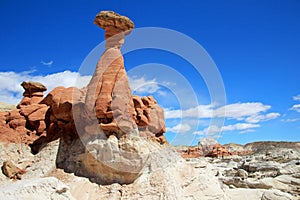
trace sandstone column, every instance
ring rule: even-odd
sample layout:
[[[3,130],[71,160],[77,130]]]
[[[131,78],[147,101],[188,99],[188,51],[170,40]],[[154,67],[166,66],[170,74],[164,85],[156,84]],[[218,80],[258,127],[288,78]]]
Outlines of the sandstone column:
[[[130,33],[134,26],[133,22],[128,18],[115,13],[111,11],[101,11],[96,17],[94,23],[105,30],[106,50],[101,57],[97,64],[97,67],[91,80],[87,87],[87,91],[85,103],[89,116],[96,116],[101,128],[107,136],[114,134],[119,138],[125,134],[138,134],[136,125],[134,120],[135,112],[133,102],[131,98],[131,91],[124,66],[124,61],[120,49],[124,41],[124,36]]]

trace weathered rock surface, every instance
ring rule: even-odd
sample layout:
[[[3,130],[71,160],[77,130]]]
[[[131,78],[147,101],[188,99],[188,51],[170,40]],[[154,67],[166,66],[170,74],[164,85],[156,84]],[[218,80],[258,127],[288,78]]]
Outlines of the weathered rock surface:
[[[34,104],[38,104],[43,98],[43,92],[47,90],[47,88],[42,84],[38,82],[34,82],[28,81],[30,82],[22,82],[21,85],[24,89],[25,91],[23,94],[24,97],[23,98],[19,104],[18,103],[17,108],[21,108],[23,106]]]
[[[300,194],[299,179],[299,164],[300,166],[299,157],[295,158],[291,156],[283,156],[278,159],[279,153],[275,153],[277,148],[277,152],[284,152],[289,151],[292,147],[293,155],[297,155],[299,151],[297,147],[297,143],[289,143],[285,148],[284,143],[277,142],[266,142],[265,146],[263,151],[260,143],[254,144],[250,150],[251,151],[257,152],[246,156],[241,155],[233,157],[224,157],[224,159],[211,159],[209,160],[214,166],[220,181],[222,182],[230,188],[246,188],[250,188],[253,190],[261,189],[266,190],[261,197],[261,199],[298,199]],[[273,145],[269,149],[273,150],[266,153],[269,145]],[[228,190],[229,193],[234,193],[234,190]],[[257,144],[260,145],[257,147],[253,147]],[[238,150],[242,150],[240,145]],[[273,192],[269,192],[270,189]]]
[[[60,181],[57,179],[53,177],[46,177],[48,178],[44,178],[30,179],[21,181],[10,184],[6,186],[2,186],[0,189],[0,195],[1,199],[9,200],[24,199],[24,200],[28,199],[35,200],[45,199],[45,200],[49,199],[66,200],[71,200],[75,199],[71,196],[69,189],[69,187],[65,185]]]
[[[137,126],[134,120],[136,114],[135,113],[134,105],[131,96],[131,91],[124,66],[124,61],[120,49],[124,41],[125,31],[131,30],[133,27],[133,23],[127,17],[121,16],[113,12],[101,11],[96,17],[95,24],[99,26],[105,30],[105,37],[107,40],[106,50],[101,57],[96,67],[93,77],[87,87],[87,91],[85,103],[87,114],[92,117],[95,116],[100,124],[101,128],[107,136],[114,134],[119,138],[125,134],[129,134],[138,135]]]
[[[132,98],[134,103],[135,113],[136,111],[135,119],[136,123],[138,126],[140,136],[147,138],[153,138],[157,141],[162,144],[167,143],[167,142],[163,134],[166,130],[164,116],[164,112],[162,108],[158,105],[156,101],[152,96],[144,97],[141,98],[137,96],[133,96]]]
[[[124,16],[122,16],[114,12],[110,11],[103,11],[99,13],[98,13],[95,18],[94,23],[105,30],[106,31],[105,36],[107,40],[110,37],[119,33],[129,34],[132,29],[134,28],[134,24],[128,17]]]
[[[277,176],[275,182],[271,178],[251,178],[250,175],[254,172],[248,172],[249,176],[243,180],[238,174],[238,170],[235,166],[240,168],[245,160],[256,162],[260,158],[240,157],[240,163],[237,159],[237,165],[233,164],[227,164],[227,162],[236,162],[231,160],[212,158],[201,158],[191,159],[188,163],[166,145],[161,149],[157,143],[153,143],[154,147],[153,149],[158,148],[160,152],[154,151],[150,152],[148,159],[142,170],[140,175],[133,183],[121,185],[117,183],[106,185],[99,185],[91,182],[96,180],[77,176],[71,173],[66,173],[63,171],[55,168],[55,158],[58,151],[58,141],[54,141],[43,148],[39,154],[35,155],[30,154],[30,150],[27,146],[20,144],[10,144],[5,147],[0,145],[0,161],[9,158],[13,158],[12,162],[17,163],[17,167],[22,168],[26,168],[27,173],[23,175],[20,184],[29,183],[22,181],[36,177],[53,176],[57,178],[70,188],[70,193],[71,197],[66,198],[85,199],[159,199],[163,198],[168,199],[251,199],[288,199],[295,200],[299,198],[299,187],[291,183],[297,179],[290,174]],[[233,189],[226,188],[226,185],[222,186],[218,181],[223,173],[222,169],[227,169],[232,166],[237,173],[232,174],[235,178],[237,184],[228,184],[230,188],[234,185]],[[278,163],[280,169],[286,166],[296,167],[298,162],[291,161],[288,163]],[[42,192],[44,196],[50,194],[56,195],[55,192],[45,192],[38,189],[31,192],[31,196]],[[0,175],[1,184],[5,185],[13,183],[7,178]],[[12,194],[19,191],[14,188],[10,190]],[[95,141],[94,145],[101,145],[101,142]],[[129,147],[135,144],[130,144],[122,143]],[[37,184],[36,187],[41,188],[43,184]],[[255,169],[263,169],[266,167],[259,167]],[[280,190],[273,190],[275,186]],[[286,185],[284,188],[281,186]]]

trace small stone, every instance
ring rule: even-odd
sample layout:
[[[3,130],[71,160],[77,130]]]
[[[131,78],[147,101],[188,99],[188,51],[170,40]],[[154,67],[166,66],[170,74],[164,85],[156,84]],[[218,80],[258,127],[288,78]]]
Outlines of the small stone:
[[[8,178],[21,179],[21,175],[25,173],[25,171],[21,169],[20,169],[16,166],[10,161],[6,161],[3,163],[2,170],[3,172]]]

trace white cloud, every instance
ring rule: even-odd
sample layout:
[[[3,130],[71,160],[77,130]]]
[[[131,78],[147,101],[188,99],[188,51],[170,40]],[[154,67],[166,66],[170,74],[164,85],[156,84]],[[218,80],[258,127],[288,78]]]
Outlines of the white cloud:
[[[0,101],[12,104],[16,104],[20,101],[22,97],[23,89],[20,85],[23,81],[30,81],[39,82],[43,84],[47,87],[47,92],[52,91],[55,87],[60,86],[68,87],[75,86],[80,88],[87,85],[91,77],[92,76],[81,76],[76,72],[67,71],[46,75],[32,75],[31,72],[23,72],[19,73],[13,72],[0,72]]]
[[[255,130],[253,129],[246,129],[248,130],[240,131],[240,134],[248,133],[255,132]]]
[[[185,110],[179,110],[165,109],[165,116],[167,119],[176,118],[188,117],[197,118],[210,118],[212,117],[213,107],[212,105],[199,105],[199,106]]]
[[[300,121],[300,118],[295,118],[291,119],[283,119],[280,121],[285,122],[289,122],[287,123],[292,122]]]
[[[293,105],[289,110],[293,110],[300,113],[300,104],[295,104],[297,105]]]
[[[247,118],[246,119],[245,121],[249,123],[256,123],[264,121],[266,121],[278,118],[281,115],[278,113],[269,113],[265,115],[254,115]]]
[[[240,133],[253,132],[255,128],[260,128],[260,122],[266,121],[278,118],[281,114],[273,112],[271,113],[265,113],[272,107],[269,105],[265,105],[259,102],[248,102],[246,103],[236,103],[223,106],[217,109],[216,106],[211,104],[209,105],[200,105],[196,107],[183,110],[165,109],[165,115],[166,119],[177,119],[184,118],[188,117],[192,119],[210,119],[213,117],[220,118],[224,117],[226,119],[232,120],[236,120],[236,122],[233,122],[229,125],[224,126],[220,127],[221,126],[212,125],[205,129],[193,132],[193,134],[204,136],[215,137],[219,137],[219,132],[230,131],[240,131]]]
[[[41,61],[41,65],[42,64],[46,66],[51,66],[53,63],[53,61],[47,61],[49,62]]]
[[[222,127],[222,131],[229,131],[240,130],[238,131],[245,130],[255,128],[261,127],[260,126],[259,124],[243,123],[236,123],[238,124],[224,126]]]
[[[143,77],[139,78],[133,77],[128,77],[131,88],[133,92],[142,93],[153,93],[157,92],[160,88],[158,84],[155,79],[149,80],[147,80]]]
[[[229,118],[238,119],[238,120],[248,116],[258,115],[259,113],[264,112],[271,108],[271,106],[262,104],[263,103],[257,102],[249,102],[247,103],[238,103],[226,105],[216,110],[214,114],[215,117],[225,117]]]
[[[251,129],[260,127],[260,125],[259,124],[243,123],[238,123],[236,124],[228,125],[220,127],[214,125],[200,131],[197,131],[192,134],[195,134],[209,136],[213,136],[221,132],[230,131],[241,131],[240,133],[250,132],[254,131]]]
[[[293,100],[298,101],[300,101],[300,94],[299,94],[295,96],[294,95]]]
[[[170,128],[167,128],[167,132],[168,131],[176,133],[186,133],[191,130],[191,126],[188,124],[179,124],[175,126]]]
[[[262,104],[263,103],[257,102],[253,102],[255,103],[249,102],[251,103],[238,103],[226,105],[222,107],[218,108],[215,108],[215,106],[211,104],[209,105],[200,105],[196,107],[187,109],[185,110],[180,110],[166,109],[165,112],[165,116],[167,119],[176,118],[188,117],[199,118],[225,117],[231,119],[242,120],[246,117],[250,117],[259,116],[258,118],[261,118],[261,120],[265,120],[275,118],[279,116],[279,113],[270,113],[266,115],[260,115],[260,113],[265,112],[269,109],[271,108],[271,106]]]
[[[192,134],[196,135],[205,136],[205,132],[203,131],[194,131]]]

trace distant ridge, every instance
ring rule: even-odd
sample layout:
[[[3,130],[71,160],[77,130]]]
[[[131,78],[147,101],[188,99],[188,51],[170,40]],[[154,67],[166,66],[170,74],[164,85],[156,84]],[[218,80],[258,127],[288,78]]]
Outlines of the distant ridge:
[[[16,106],[11,104],[3,103],[5,102],[0,102],[0,112],[6,112],[10,111],[17,108],[16,107]]]
[[[266,151],[270,151],[278,149],[278,148],[283,149],[292,149],[300,152],[300,142],[296,142],[278,141],[256,141],[258,142],[253,142],[243,145],[232,143],[227,144],[223,145],[226,148],[231,150],[235,149],[239,149],[252,150],[253,153],[265,153]]]

